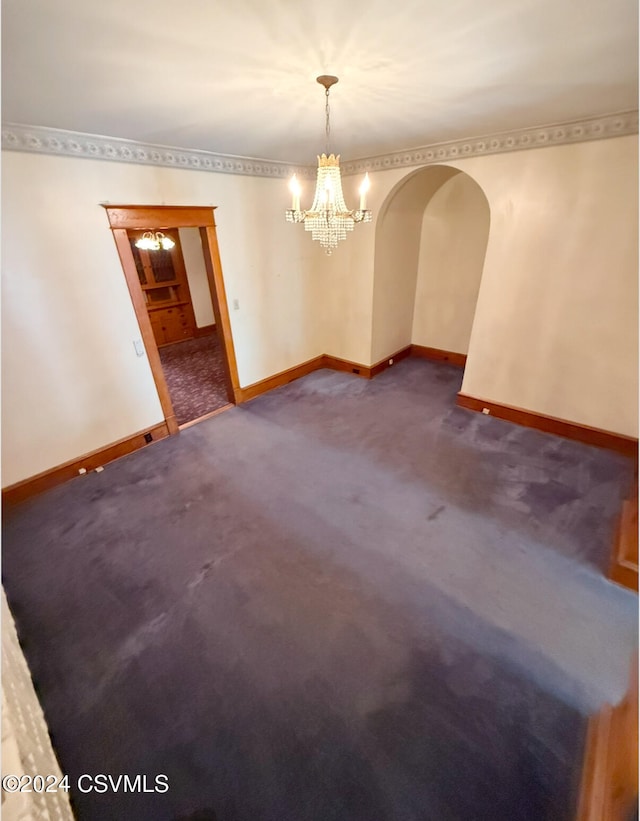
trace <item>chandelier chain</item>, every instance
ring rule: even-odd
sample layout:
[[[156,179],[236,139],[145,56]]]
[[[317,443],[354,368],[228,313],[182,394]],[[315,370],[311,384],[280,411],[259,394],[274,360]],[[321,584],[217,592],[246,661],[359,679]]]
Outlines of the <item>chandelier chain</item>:
[[[326,101],[325,106],[325,125],[326,143],[325,148],[327,156],[329,155],[330,129],[330,116],[329,93],[329,89],[328,86],[325,90]]]

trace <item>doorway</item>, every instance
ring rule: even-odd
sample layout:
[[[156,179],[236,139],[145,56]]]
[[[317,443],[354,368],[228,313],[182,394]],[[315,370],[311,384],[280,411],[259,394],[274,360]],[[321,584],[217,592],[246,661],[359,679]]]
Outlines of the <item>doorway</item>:
[[[171,434],[235,405],[239,392],[236,362],[219,254],[213,208],[160,206],[104,206],[116,244],[168,428]],[[136,244],[146,231],[163,241],[158,248],[141,248]]]

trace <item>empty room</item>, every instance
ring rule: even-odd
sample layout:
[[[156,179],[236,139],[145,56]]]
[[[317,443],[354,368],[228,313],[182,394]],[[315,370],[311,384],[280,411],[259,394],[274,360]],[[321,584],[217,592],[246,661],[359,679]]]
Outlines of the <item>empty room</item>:
[[[356,2],[97,2],[2,0],[2,818],[162,821],[626,821],[637,819],[638,589],[638,9],[631,0],[526,3]]]

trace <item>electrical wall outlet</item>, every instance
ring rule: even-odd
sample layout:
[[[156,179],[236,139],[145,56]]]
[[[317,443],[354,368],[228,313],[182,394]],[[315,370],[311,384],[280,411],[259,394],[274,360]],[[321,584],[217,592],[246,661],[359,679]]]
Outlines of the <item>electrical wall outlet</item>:
[[[490,409],[485,407],[485,408],[482,409],[482,413],[486,415],[489,415],[490,413]]]
[[[145,351],[143,343],[141,339],[137,339],[133,341],[134,348],[137,356],[140,357],[144,356]]]

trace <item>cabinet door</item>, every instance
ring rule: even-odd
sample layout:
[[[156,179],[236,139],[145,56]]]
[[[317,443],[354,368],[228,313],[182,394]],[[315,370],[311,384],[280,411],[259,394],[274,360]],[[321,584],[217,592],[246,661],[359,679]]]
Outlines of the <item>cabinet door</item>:
[[[181,320],[181,312],[176,308],[169,308],[162,311],[163,319],[163,328],[165,343],[175,342],[185,338],[185,334],[183,332],[183,328]]]
[[[176,244],[173,249],[169,250],[160,249],[152,251],[139,249],[135,244],[144,232],[140,231],[129,233],[129,240],[140,283],[143,287],[164,286],[168,284],[178,284],[185,278],[180,276],[184,265],[181,258],[181,251],[177,234],[166,229],[165,234],[173,239]]]

